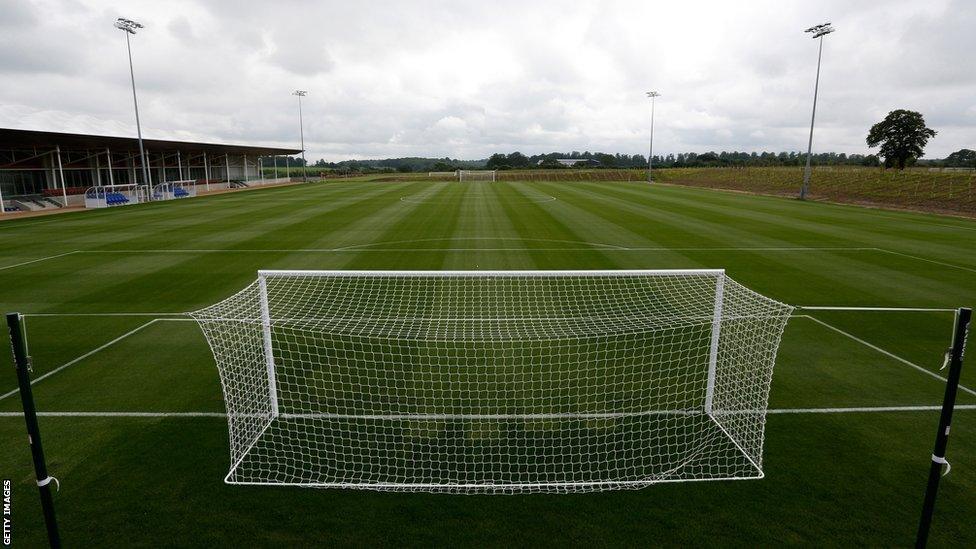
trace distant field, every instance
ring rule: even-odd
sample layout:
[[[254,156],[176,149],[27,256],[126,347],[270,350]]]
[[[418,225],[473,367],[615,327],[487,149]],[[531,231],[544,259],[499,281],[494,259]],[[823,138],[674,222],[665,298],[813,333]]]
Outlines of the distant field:
[[[976,295],[976,222],[966,219],[716,191],[693,186],[732,186],[747,173],[770,175],[758,192],[788,194],[797,170],[674,171],[690,187],[622,181],[506,181],[494,183],[433,182],[420,175],[405,181],[332,181],[45,217],[0,222],[0,307],[25,312],[37,383],[34,387],[51,472],[62,482],[56,500],[65,546],[424,546],[715,545],[780,546],[785,544],[896,546],[913,543],[944,386],[939,369],[952,326],[949,308],[972,304]],[[254,280],[257,269],[659,269],[724,267],[733,279],[773,299],[799,306],[917,307],[926,311],[854,311],[799,309],[787,328],[774,373],[764,459],[765,480],[664,484],[641,490],[569,495],[461,496],[233,486],[222,483],[230,463],[223,400],[213,357],[197,325],[182,315],[228,297]],[[976,366],[966,367],[948,453],[953,472],[943,480],[932,533],[933,546],[971,546],[976,532]],[[10,354],[0,348],[0,472],[13,479],[14,546],[42,546],[44,534]],[[836,181],[871,181],[888,173],[840,171]],[[828,174],[819,169],[812,187],[819,198]],[[952,179],[953,199],[964,196],[965,180]],[[661,181],[680,180],[661,171]]]
[[[812,172],[809,199],[948,213],[971,216],[976,215],[976,172],[941,172],[922,169],[884,170],[877,168],[840,167],[817,167]],[[682,168],[661,170],[655,174],[660,181],[684,185],[737,190],[761,194],[796,196],[803,179],[803,169],[796,167],[767,167],[763,168]]]
[[[968,216],[976,216],[976,171],[932,171],[922,168],[909,169],[903,171],[874,168],[824,166],[813,168],[809,199],[842,203]],[[774,196],[797,197],[803,178],[803,167],[751,167],[747,168],[681,168],[655,169],[654,176],[656,181],[680,185],[731,190]],[[589,181],[646,181],[646,169],[559,169],[555,170],[506,170],[497,172],[498,181],[582,182]],[[374,177],[379,180],[406,181],[426,179],[426,174],[388,174]],[[446,181],[452,178],[440,177]]]

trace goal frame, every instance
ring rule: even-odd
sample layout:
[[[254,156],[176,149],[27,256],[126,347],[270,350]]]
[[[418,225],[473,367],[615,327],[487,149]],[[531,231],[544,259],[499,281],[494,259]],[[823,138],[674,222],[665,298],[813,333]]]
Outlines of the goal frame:
[[[474,178],[466,180],[468,181],[484,181],[497,182],[497,170],[458,170],[457,175],[459,182],[466,182],[465,175],[468,174],[492,174],[490,179]]]
[[[87,189],[84,195],[86,209],[107,208],[138,204],[143,203],[150,202],[151,198],[151,190],[148,184],[137,183],[130,184],[112,184],[92,186]],[[109,193],[114,193],[122,195],[130,201],[123,204],[109,204],[107,200]]]
[[[726,274],[724,269],[674,269],[669,270],[454,270],[450,271],[416,270],[409,271],[401,270],[258,270],[258,279],[263,343],[269,386],[269,396],[272,406],[272,419],[279,417],[276,371],[271,329],[270,309],[267,291],[267,281],[269,277],[365,277],[369,276],[382,277],[522,277],[615,276],[627,277],[638,276],[666,276],[703,275],[716,277],[716,289],[713,307],[713,318],[710,339],[707,381],[703,411],[711,417],[721,329],[722,307]]]
[[[196,197],[196,180],[177,180],[162,182],[152,186],[150,195],[151,201],[157,201],[176,200]],[[178,188],[186,191],[186,195],[178,198],[175,193]]]
[[[235,295],[191,314],[202,327],[217,361],[228,414],[231,466],[223,480],[230,485],[281,486],[431,493],[561,493],[643,488],[658,483],[763,479],[762,454],[771,375],[782,334],[792,307],[757,293],[728,278],[725,269],[700,269],[540,270],[334,270],[260,269],[255,281]],[[318,314],[293,317],[287,311],[296,306],[287,289],[318,279],[326,287],[335,284],[374,284],[386,279],[422,289],[433,282],[403,280],[428,278],[452,285],[451,278],[467,278],[476,286],[491,279],[528,288],[537,287],[540,279],[607,279],[627,278],[644,279],[650,292],[686,277],[699,286],[693,319],[698,333],[697,378],[692,395],[678,407],[597,410],[549,408],[518,410],[392,409],[296,409],[292,407],[295,359],[278,329],[295,329],[289,324]],[[582,421],[646,417],[688,416],[685,436],[706,436],[695,443],[701,451],[709,446],[732,457],[731,469],[702,474],[678,474],[686,464],[708,453],[692,454],[672,469],[639,478],[535,478],[531,473],[495,484],[472,478],[441,479],[400,477],[365,479],[330,476],[326,478],[278,478],[255,474],[254,464],[265,458],[279,436],[287,435],[284,444],[295,444],[287,430],[302,425],[318,429],[343,429],[344,422],[399,421]],[[767,321],[779,323],[769,329],[766,342],[749,348],[745,374],[753,377],[743,398],[726,382],[729,375],[738,375],[726,346],[742,341],[744,327]],[[221,339],[221,329],[249,338],[246,349]],[[250,364],[246,382],[251,390],[228,389],[241,379],[237,364]],[[486,320],[477,309],[440,320]],[[550,319],[546,314],[523,317],[514,312],[515,317],[533,321]],[[224,362],[241,348],[244,362]],[[363,309],[356,316],[370,322],[372,309]],[[318,318],[326,332],[332,316]],[[334,452],[344,452],[343,444],[333,440]],[[343,310],[322,304],[336,315]],[[648,329],[668,330],[671,323]],[[647,310],[648,321],[660,314]],[[762,306],[754,313],[742,307]],[[319,365],[331,372],[330,361]],[[508,314],[493,320],[507,320]],[[654,278],[662,278],[660,287]]]

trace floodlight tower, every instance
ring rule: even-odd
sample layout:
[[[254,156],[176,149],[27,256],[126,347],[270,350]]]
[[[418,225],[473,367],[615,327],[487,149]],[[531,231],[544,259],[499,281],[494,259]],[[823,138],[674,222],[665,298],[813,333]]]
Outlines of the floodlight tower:
[[[114,26],[119,29],[125,32],[126,43],[130,68],[130,74],[135,112],[138,142],[140,153],[144,183],[149,184],[149,176],[147,160],[143,144],[134,76],[131,52],[130,35],[136,34],[136,30],[145,27],[136,21],[120,17],[115,21]]]
[[[804,178],[799,197],[800,200],[804,200],[808,192],[811,175],[811,164],[812,142],[815,116],[819,82],[820,67],[822,55],[823,37],[835,31],[829,22],[808,28],[803,32],[812,33],[814,39],[819,39],[819,44],[818,59],[815,84],[813,107],[811,118],[811,125],[808,144],[808,150],[804,174]]]
[[[303,90],[295,90],[292,94],[298,97],[300,121],[300,126],[301,144],[303,164],[303,181],[307,183],[307,162],[305,158],[305,151],[303,130],[302,109],[302,97],[307,96],[307,91]]]
[[[648,161],[648,170],[647,181],[652,183],[652,168],[653,146],[654,115],[655,98],[661,95],[655,91],[649,91],[645,93],[651,100],[651,107],[650,134],[650,141]]]

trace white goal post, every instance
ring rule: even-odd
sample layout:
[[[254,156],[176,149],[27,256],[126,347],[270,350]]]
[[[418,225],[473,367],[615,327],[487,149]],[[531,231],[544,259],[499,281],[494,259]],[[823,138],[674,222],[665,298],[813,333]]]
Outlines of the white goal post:
[[[178,181],[169,181],[156,184],[152,188],[152,200],[156,201],[163,200],[169,200],[196,197],[196,180],[180,180]]]
[[[141,184],[112,184],[89,187],[85,193],[85,208],[103,208],[144,203],[149,201],[149,186]]]
[[[375,490],[463,493],[573,492],[639,488],[662,482],[761,478],[765,419],[776,352],[792,307],[762,296],[728,278],[723,270],[615,270],[607,271],[259,271],[257,281],[222,302],[190,314],[199,323],[216,359],[228,416],[231,463],[225,482]]]
[[[467,181],[496,181],[496,170],[458,170],[458,180],[462,182]]]

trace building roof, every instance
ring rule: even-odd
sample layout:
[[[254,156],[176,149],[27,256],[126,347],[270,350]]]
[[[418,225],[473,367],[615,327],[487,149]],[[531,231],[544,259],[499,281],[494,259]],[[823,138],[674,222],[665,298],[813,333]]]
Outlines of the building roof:
[[[109,148],[115,151],[138,151],[138,140],[134,137],[107,136],[0,128],[0,149],[49,148],[60,146],[62,150],[99,149]],[[251,145],[206,143],[147,139],[143,139],[145,149],[153,152],[172,151],[195,152],[205,152],[217,154],[245,154],[259,156],[299,154],[301,149],[294,148],[283,148]]]

